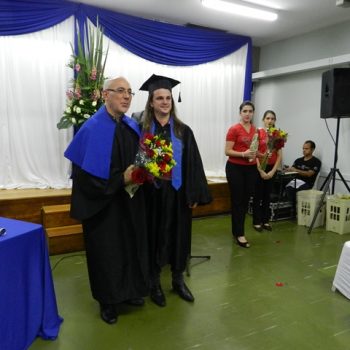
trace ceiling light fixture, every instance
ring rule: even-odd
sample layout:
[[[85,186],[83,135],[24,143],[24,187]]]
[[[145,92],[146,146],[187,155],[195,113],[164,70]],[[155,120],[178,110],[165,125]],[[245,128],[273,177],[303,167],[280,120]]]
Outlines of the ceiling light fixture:
[[[249,17],[262,20],[271,21],[275,21],[278,17],[277,13],[270,11],[263,10],[259,9],[249,6],[236,4],[225,1],[219,0],[201,0],[203,6],[216,10],[230,13],[242,16]]]

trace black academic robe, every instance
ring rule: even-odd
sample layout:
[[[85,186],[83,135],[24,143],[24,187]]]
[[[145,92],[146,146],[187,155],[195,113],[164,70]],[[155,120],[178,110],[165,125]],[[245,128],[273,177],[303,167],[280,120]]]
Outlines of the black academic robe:
[[[182,183],[181,187],[177,190],[173,187],[171,181],[163,180],[157,180],[157,185],[153,185],[145,186],[147,193],[146,199],[147,203],[149,225],[149,242],[151,274],[153,275],[160,271],[160,268],[166,264],[170,264],[173,271],[182,272],[185,270],[188,257],[190,256],[191,250],[192,218],[192,211],[189,207],[190,204],[197,203],[201,205],[209,203],[212,199],[209,190],[201,158],[195,138],[191,129],[186,125],[184,125],[182,135]],[[169,138],[169,130],[161,130],[158,125],[155,130],[156,134],[162,133],[165,137]],[[170,128],[169,124],[166,128]]]
[[[90,284],[93,297],[101,303],[119,303],[129,299],[145,296],[148,292],[148,258],[145,205],[142,185],[131,199],[124,188],[123,173],[128,166],[133,163],[138,149],[138,135],[129,126],[118,122],[114,136],[111,159],[110,174],[109,179],[103,179],[92,175],[78,167],[74,165],[71,211],[72,217],[82,220]]]

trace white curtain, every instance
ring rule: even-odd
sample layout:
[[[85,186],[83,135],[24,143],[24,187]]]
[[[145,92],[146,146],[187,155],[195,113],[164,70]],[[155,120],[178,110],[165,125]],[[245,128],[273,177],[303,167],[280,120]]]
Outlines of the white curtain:
[[[56,125],[62,115],[66,101],[65,93],[72,78],[72,70],[67,67],[71,52],[70,44],[73,40],[73,18],[47,30],[25,35],[0,37],[0,167],[0,188],[64,188],[70,186],[70,163],[63,158],[63,153],[72,136],[72,130],[57,130]],[[207,176],[224,176],[225,157],[224,152],[225,135],[228,127],[238,121],[238,108],[243,98],[245,67],[247,47],[242,48],[236,52],[217,61],[197,66],[185,67],[164,66],[144,60],[106,39],[109,50],[105,75],[110,78],[122,75],[127,78],[136,92],[129,114],[143,110],[148,94],[137,90],[151,74],[166,75],[181,81],[181,85],[173,89],[175,101],[181,89],[182,104],[176,102],[179,117],[193,129],[202,157]]]
[[[58,131],[56,125],[65,107],[65,92],[70,78],[70,69],[66,67],[71,53],[70,42],[73,42],[73,17],[58,25],[46,30],[24,35],[0,37],[0,139],[0,188],[61,188],[69,186],[69,163],[63,160],[62,154],[72,134],[72,130]]]
[[[243,99],[244,82],[247,52],[247,45],[234,53],[214,62],[194,66],[184,67],[162,65],[147,61],[129,52],[111,41],[109,45],[109,51],[106,68],[106,75],[110,78],[122,75],[128,79],[136,94],[132,102],[129,114],[143,110],[148,96],[147,92],[137,90],[151,74],[164,75],[178,80],[182,83],[173,89],[173,93],[179,118],[191,127],[194,132],[201,154],[207,176],[225,176],[225,170],[226,157],[224,153],[225,138],[228,127],[239,121],[239,106]],[[178,95],[181,90],[182,103],[177,102]]]

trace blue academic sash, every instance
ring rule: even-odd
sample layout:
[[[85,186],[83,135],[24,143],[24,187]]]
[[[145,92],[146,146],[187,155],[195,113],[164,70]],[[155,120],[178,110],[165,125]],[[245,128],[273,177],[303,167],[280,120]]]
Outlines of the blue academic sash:
[[[171,139],[173,150],[173,157],[176,163],[176,164],[172,169],[172,186],[177,190],[181,187],[182,183],[182,141],[178,138],[176,136],[173,129],[173,119],[174,118],[170,117],[170,127]],[[155,132],[155,124],[156,123],[152,122],[151,129],[152,134],[156,133]]]

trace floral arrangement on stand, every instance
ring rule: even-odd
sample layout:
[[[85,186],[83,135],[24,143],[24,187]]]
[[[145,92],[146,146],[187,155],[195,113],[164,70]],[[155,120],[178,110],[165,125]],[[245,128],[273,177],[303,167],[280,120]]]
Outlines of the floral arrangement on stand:
[[[278,129],[274,127],[271,127],[267,129],[267,135],[268,139],[267,144],[267,151],[264,156],[260,162],[260,168],[265,171],[268,161],[269,157],[275,149],[275,151],[277,151],[283,148],[287,140],[288,133],[280,129]]]
[[[101,94],[105,78],[104,72],[108,51],[104,56],[103,51],[103,31],[97,22],[97,28],[91,26],[83,43],[79,30],[77,37],[77,53],[75,53],[73,45],[71,45],[72,49],[72,54],[71,59],[67,66],[74,70],[74,78],[71,83],[71,86],[66,93],[67,99],[67,105],[62,117],[57,125],[58,130],[74,126],[79,127],[97,111],[103,103],[102,94]]]
[[[140,146],[134,162],[135,168],[131,175],[132,183],[126,186],[125,189],[131,198],[133,197],[140,185],[146,182],[152,183],[157,179],[170,180],[172,169],[176,164],[175,160],[173,158],[173,154],[172,143],[156,135],[146,133],[140,141]]]

